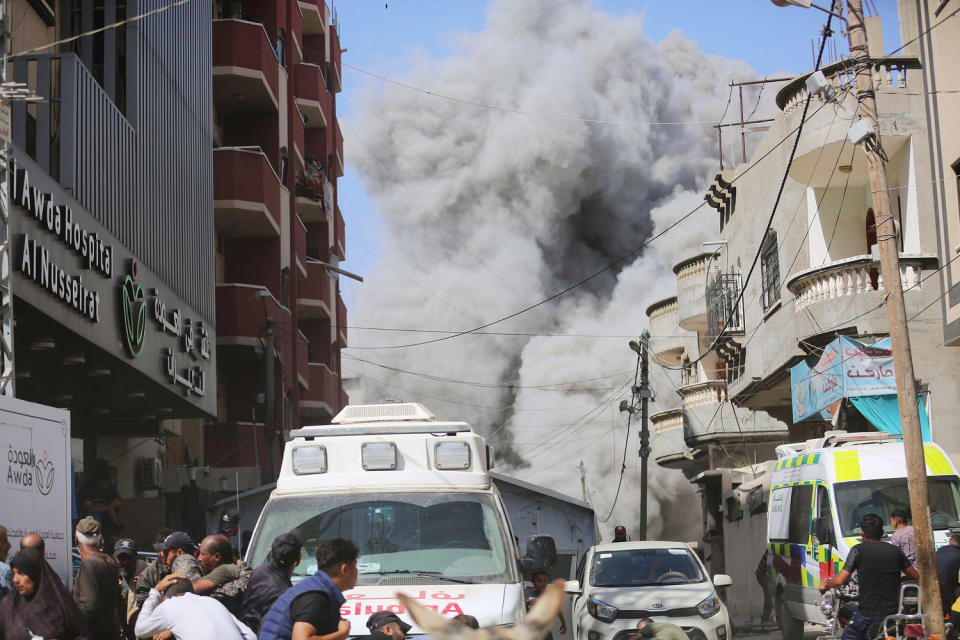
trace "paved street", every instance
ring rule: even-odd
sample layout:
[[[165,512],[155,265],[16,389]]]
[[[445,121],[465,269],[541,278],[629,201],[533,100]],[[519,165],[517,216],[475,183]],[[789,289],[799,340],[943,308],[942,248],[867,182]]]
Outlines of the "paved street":
[[[781,635],[779,630],[774,628],[769,630],[745,631],[739,631],[735,633],[736,640],[781,640]],[[823,627],[807,624],[805,630],[803,640],[814,640],[820,635],[824,633]]]

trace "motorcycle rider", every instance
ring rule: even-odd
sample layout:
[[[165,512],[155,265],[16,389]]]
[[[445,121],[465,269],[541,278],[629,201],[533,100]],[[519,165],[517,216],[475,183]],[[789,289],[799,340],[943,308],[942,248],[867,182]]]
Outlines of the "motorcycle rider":
[[[829,579],[821,582],[820,592],[846,584],[854,572],[858,572],[859,598],[859,609],[842,633],[842,640],[865,640],[867,631],[872,624],[897,611],[902,572],[911,580],[919,580],[918,572],[899,548],[883,541],[883,522],[880,516],[871,513],[863,516],[860,521],[861,534],[863,542],[852,548],[841,571]]]

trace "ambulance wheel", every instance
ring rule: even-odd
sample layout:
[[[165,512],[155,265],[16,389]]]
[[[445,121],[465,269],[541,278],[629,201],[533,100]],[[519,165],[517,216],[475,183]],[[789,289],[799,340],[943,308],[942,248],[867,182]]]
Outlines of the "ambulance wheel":
[[[785,600],[782,596],[777,599],[776,613],[777,611],[777,621],[783,640],[802,640],[803,634],[803,622],[793,618]]]

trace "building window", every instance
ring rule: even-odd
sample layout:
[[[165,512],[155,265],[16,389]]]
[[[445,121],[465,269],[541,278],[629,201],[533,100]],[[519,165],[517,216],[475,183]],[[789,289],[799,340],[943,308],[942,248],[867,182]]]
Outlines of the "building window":
[[[780,279],[777,236],[773,229],[769,229],[764,237],[761,249],[761,282],[762,288],[761,295],[763,310],[767,310],[780,300]]]
[[[713,339],[726,332],[742,333],[744,329],[743,301],[740,296],[741,284],[741,278],[739,273],[718,273],[715,279],[707,285],[706,294],[707,316],[707,337]]]

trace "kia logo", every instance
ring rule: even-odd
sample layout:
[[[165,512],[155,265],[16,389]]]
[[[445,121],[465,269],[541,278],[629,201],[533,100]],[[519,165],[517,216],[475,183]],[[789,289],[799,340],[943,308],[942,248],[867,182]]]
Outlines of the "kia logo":
[[[650,606],[655,609],[660,609],[664,607],[663,603],[659,602],[658,602],[650,604],[652,605]]]

